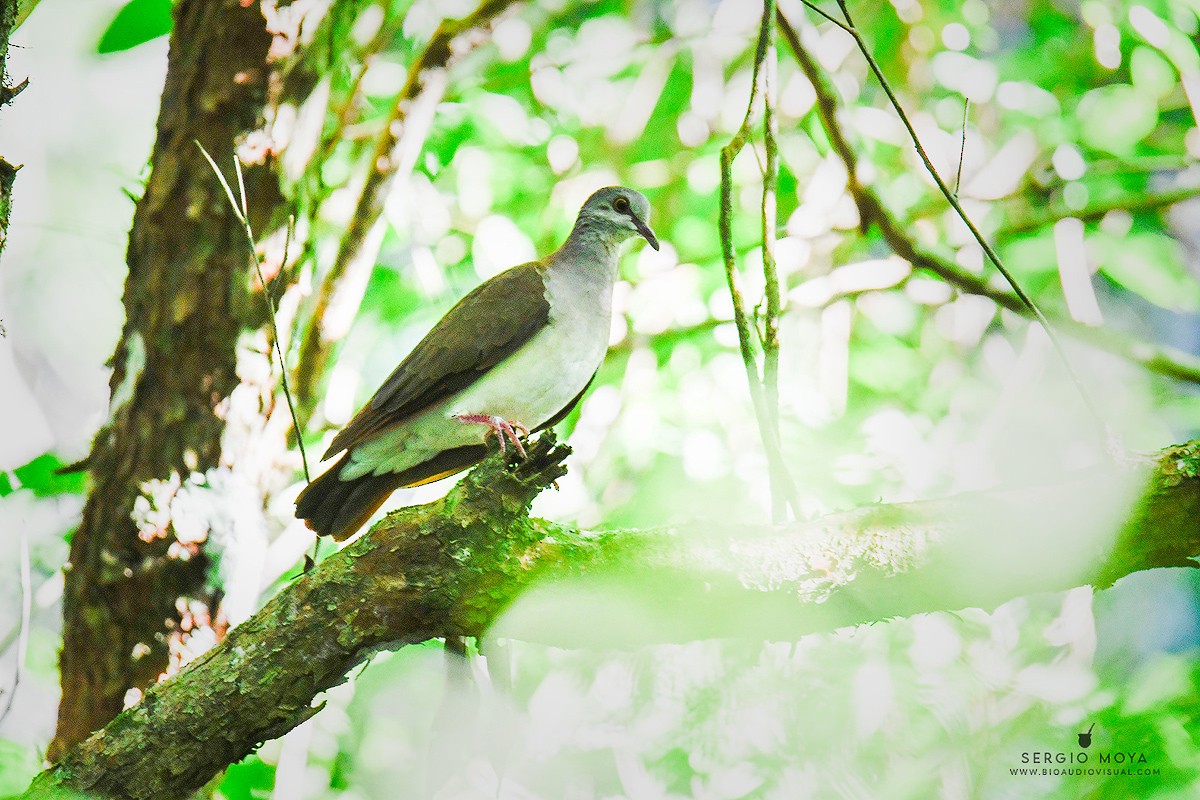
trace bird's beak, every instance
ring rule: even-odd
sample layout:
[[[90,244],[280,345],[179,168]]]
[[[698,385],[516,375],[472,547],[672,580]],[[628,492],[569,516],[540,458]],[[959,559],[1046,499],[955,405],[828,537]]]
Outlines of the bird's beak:
[[[633,223],[639,233],[649,244],[657,252],[660,248],[659,241],[649,226],[634,214],[630,214]]]

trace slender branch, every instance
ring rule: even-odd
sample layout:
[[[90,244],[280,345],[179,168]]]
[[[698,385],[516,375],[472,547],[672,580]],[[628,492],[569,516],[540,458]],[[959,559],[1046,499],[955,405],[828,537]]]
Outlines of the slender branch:
[[[817,5],[811,0],[802,0],[804,5],[825,19],[848,33],[852,33],[846,23],[834,17]]]
[[[896,94],[854,23],[845,0],[837,0],[847,24],[847,30],[852,37],[906,129],[923,164],[939,190],[966,226],[988,258],[1032,316],[1042,327],[1060,359],[1096,427],[1096,431],[1103,449],[1107,438],[1106,427],[1087,390],[1068,358],[1056,332],[1040,309],[1022,287],[966,212],[956,196],[943,181],[923,147],[915,130]]]
[[[763,26],[767,28],[767,51],[763,69],[763,133],[765,157],[761,211],[761,225],[764,287],[766,306],[762,341],[763,355],[763,385],[768,419],[773,437],[777,444],[781,443],[779,396],[779,321],[781,313],[780,281],[777,269],[776,254],[778,160],[777,137],[777,124],[774,112],[775,98],[776,53],[773,26],[774,10],[764,9]],[[787,520],[786,503],[783,497],[774,497],[774,519],[778,524]]]
[[[874,223],[892,251],[915,267],[932,273],[964,292],[989,298],[1006,310],[1028,317],[1028,309],[1016,296],[993,285],[983,278],[965,270],[952,261],[918,247],[909,236],[907,231],[886,211],[876,195],[865,188],[855,199],[862,215]],[[1056,318],[1057,329],[1077,340],[1114,354],[1158,374],[1193,383],[1200,383],[1200,358],[1181,350],[1152,343],[1122,332],[1086,325],[1073,320]]]
[[[768,146],[768,166],[764,168],[763,222],[764,232],[764,274],[767,278],[768,306],[767,333],[763,336],[764,358],[764,374],[760,376],[751,338],[751,323],[746,312],[732,236],[733,192],[732,163],[751,138],[751,122],[764,66],[770,53],[775,4],[775,0],[764,0],[764,10],[755,55],[750,95],[744,120],[732,139],[721,151],[721,196],[719,228],[725,271],[739,337],[739,345],[758,426],[766,455],[773,502],[777,511],[780,497],[798,514],[799,510],[795,486],[781,452],[778,433],[777,411],[771,412],[771,395],[777,408],[777,324],[779,309],[778,283],[772,252],[768,255],[767,226],[774,232],[774,221],[767,225],[768,200],[774,217],[774,179],[770,177],[774,169],[773,138]],[[770,299],[770,291],[775,291],[774,304]],[[776,386],[772,393],[768,386]],[[774,356],[767,355],[772,348]]]
[[[854,39],[869,67],[877,79],[905,128],[924,167],[940,191],[968,228],[985,253],[1009,284],[1013,291],[1034,317],[1048,329],[1050,327],[1041,312],[994,252],[984,236],[978,230],[952,192],[942,179],[922,145],[913,125],[862,36],[855,26],[845,0],[837,0],[847,23],[845,29]]]
[[[1123,211],[1131,214],[1159,210],[1200,197],[1200,187],[1185,187],[1161,192],[1117,197],[1089,204],[1079,209],[1072,209],[1062,205],[1030,207],[1023,212],[1008,215],[1008,221],[996,231],[999,238],[1035,231],[1051,225],[1064,218],[1073,217],[1086,222],[1098,220],[1115,211]]]
[[[256,239],[249,220],[249,206],[240,161],[237,155],[232,156],[238,184],[238,195],[236,199],[229,184],[212,157],[198,140],[194,140],[225,192],[232,211],[243,227],[250,260],[254,265],[266,305],[267,315],[280,368],[281,385],[294,427],[306,481],[311,482],[310,470],[296,409],[288,381],[288,373],[285,355],[276,319],[277,309],[263,272],[261,263],[256,251]],[[294,224],[289,220],[281,264],[286,264]]]
[[[816,93],[816,108],[833,150],[847,168],[847,188],[858,209],[862,231],[874,225],[892,250],[915,267],[932,273],[961,291],[989,298],[1007,310],[1029,318],[1031,312],[1016,295],[993,285],[986,280],[966,270],[951,260],[923,249],[911,238],[909,230],[888,211],[876,193],[857,178],[857,158],[838,119],[839,106],[834,89],[813,57],[801,43],[798,34],[784,15],[780,11],[777,15],[777,24],[801,70],[813,86]],[[1130,335],[1084,325],[1057,317],[1055,323],[1058,329],[1078,340],[1119,356],[1158,374],[1200,384],[1200,358],[1174,348],[1164,347]]]
[[[969,99],[964,98],[963,116],[959,158],[956,172],[954,194],[956,198],[960,189],[963,166],[965,158],[965,152],[970,103]]]

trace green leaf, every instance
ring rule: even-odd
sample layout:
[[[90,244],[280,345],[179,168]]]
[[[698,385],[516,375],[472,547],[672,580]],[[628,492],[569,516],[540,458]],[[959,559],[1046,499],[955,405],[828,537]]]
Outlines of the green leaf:
[[[1200,284],[1185,268],[1178,243],[1168,236],[1157,233],[1144,232],[1128,234],[1120,237],[1101,234],[1090,237],[1090,243],[1099,256],[1101,271],[1114,282],[1161,307],[1177,311],[1194,311],[1200,308]]]
[[[13,471],[23,487],[28,489],[38,496],[50,496],[64,494],[80,494],[84,492],[86,484],[86,474],[81,471],[62,475],[56,474],[56,470],[64,466],[63,462],[51,454],[44,454]]]
[[[172,0],[131,0],[120,9],[100,38],[97,48],[98,54],[103,54],[124,51],[169,33],[172,27]]]

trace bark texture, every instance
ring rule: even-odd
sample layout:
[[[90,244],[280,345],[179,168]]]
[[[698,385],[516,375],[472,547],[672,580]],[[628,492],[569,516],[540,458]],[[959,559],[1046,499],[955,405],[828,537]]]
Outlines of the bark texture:
[[[529,578],[518,556],[543,537],[541,527],[526,516],[528,505],[540,489],[565,473],[560,460],[570,451],[544,436],[515,471],[495,457],[473,472],[447,497],[430,505],[402,510],[301,578],[173,679],[150,688],[142,702],[122,714],[34,782],[27,797],[60,797],[74,792],[93,797],[162,800],[187,797],[223,768],[253,751],[261,742],[283,734],[320,710],[312,702],[317,693],[343,682],[346,672],[380,649],[450,634],[477,635]]]
[[[1165,566],[1192,566],[1200,548],[1200,443],[1171,448],[1154,464],[1089,472],[1061,485],[963,495],[943,501],[872,507],[773,529],[734,527],[582,532],[525,516],[536,493],[564,472],[560,462],[568,451],[546,433],[531,446],[529,459],[513,468],[494,454],[440,501],[395,512],[270,601],[265,608],[174,678],[149,690],[145,699],[71,752],[57,767],[40,775],[24,798],[51,798],[75,791],[102,798],[181,798],[267,739],[280,735],[317,712],[312,699],[376,651],[432,638],[492,634],[568,646],[599,647],[716,637],[792,639],[811,633],[931,611],[995,606],[1016,596],[1088,584],[1103,587],[1133,571]],[[531,614],[518,606],[494,627],[497,617],[526,591],[549,593]]]
[[[128,689],[149,687],[167,667],[169,631],[180,621],[179,598],[195,597],[203,590],[205,565],[201,552],[175,546],[172,531],[137,525],[131,515],[140,496],[152,493],[148,486],[169,487],[171,479],[217,465],[221,449],[221,404],[236,385],[235,344],[242,326],[256,314],[248,293],[249,264],[244,236],[220,186],[195,145],[196,139],[225,164],[237,140],[258,122],[266,92],[269,37],[259,5],[229,0],[185,0],[176,4],[169,59],[148,184],[136,208],[127,255],[129,269],[124,295],[126,322],[112,361],[112,406],[108,423],[98,434],[86,463],[93,481],[65,572],[64,641],[60,664],[63,691],[56,734],[48,753],[52,761],[120,713]],[[271,182],[265,170],[248,170],[251,207],[256,208],[255,187]]]
[[[0,0],[0,111],[28,85],[27,79],[16,86],[10,85],[6,66],[10,34],[17,18],[17,0]],[[7,237],[11,204],[12,190],[18,168],[0,156],[0,254],[2,254]],[[0,325],[0,333],[4,329]]]

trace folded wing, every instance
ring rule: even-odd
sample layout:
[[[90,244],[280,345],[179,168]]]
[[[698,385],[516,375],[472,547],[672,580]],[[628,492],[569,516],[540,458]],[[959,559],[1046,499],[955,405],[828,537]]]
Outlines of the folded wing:
[[[396,425],[467,388],[524,344],[549,323],[550,308],[540,266],[535,262],[511,268],[478,286],[450,310],[398,366],[371,399],[335,437],[323,458],[351,448],[381,431]]]

